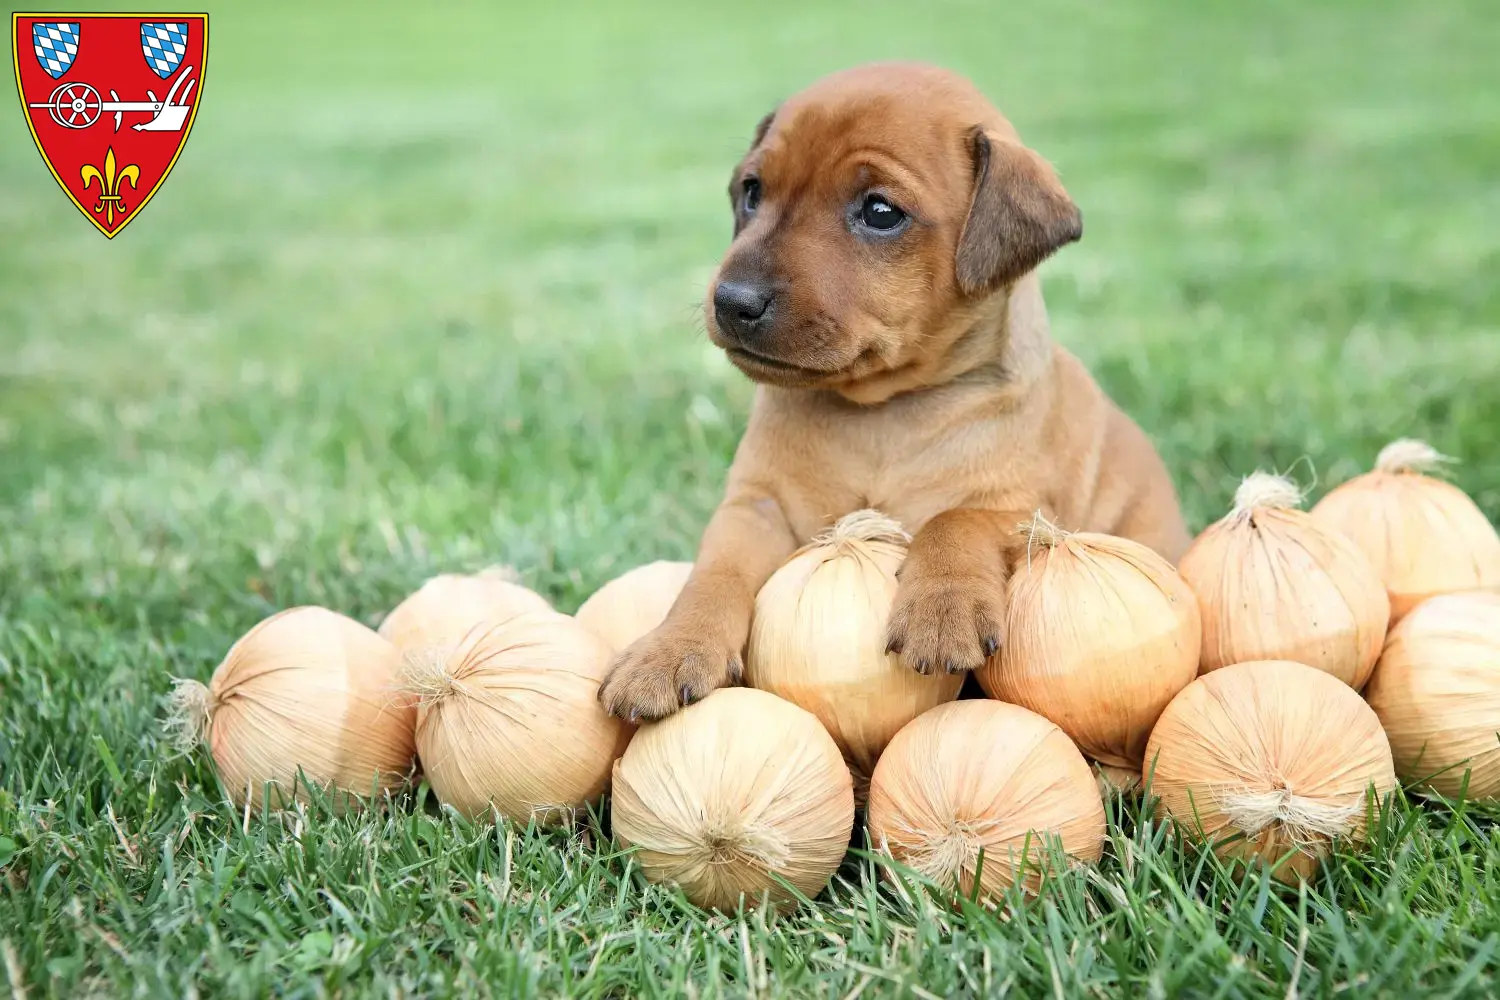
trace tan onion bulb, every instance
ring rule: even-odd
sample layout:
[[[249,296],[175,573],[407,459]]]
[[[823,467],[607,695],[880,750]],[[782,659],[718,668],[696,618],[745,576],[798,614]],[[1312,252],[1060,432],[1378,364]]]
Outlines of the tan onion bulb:
[[[420,698],[416,723],[416,745],[426,779],[440,801],[476,819],[495,812],[516,822],[565,823],[605,791],[611,766],[630,736],[627,726],[604,712],[596,696],[612,653],[605,643],[571,618],[554,612],[527,612],[494,624],[480,624],[446,654],[407,657],[406,684]]]
[[[1287,479],[1258,472],[1246,478],[1236,494],[1232,512],[1199,535],[1180,562],[1179,570],[1197,595],[1203,622],[1201,670],[1206,672],[1239,662],[1285,659],[1325,670],[1356,689],[1363,687],[1379,654],[1391,608],[1377,571],[1353,542],[1297,508],[1302,493]]]
[[[692,563],[657,561],[630,570],[602,586],[578,610],[575,616],[579,622],[601,637],[616,651],[621,651],[660,625],[681,591],[692,569]]]
[[[1021,876],[1027,889],[1036,890],[1056,846],[1072,861],[1095,862],[1100,858],[1105,837],[1105,812],[1093,772],[1075,745],[1057,726],[1025,708],[985,699],[958,701],[929,710],[900,731],[881,757],[871,783],[867,820],[871,845],[912,870],[971,896],[977,871],[981,897],[996,900]]]
[[[494,567],[476,574],[444,574],[431,578],[393,610],[380,625],[380,634],[390,640],[404,653],[453,647],[481,622],[495,623],[525,612],[549,612],[553,610],[545,598],[516,582],[514,571],[506,567]]]
[[[1141,771],[1136,768],[1094,762],[1092,767],[1102,794],[1134,795],[1140,792],[1143,779]]]
[[[874,510],[861,510],[846,516],[795,554],[764,584],[756,599],[746,658],[746,682],[812,711],[838,743],[854,771],[860,794],[882,750],[900,728],[929,708],[954,699],[962,686],[963,675],[920,675],[886,650],[886,628],[897,588],[896,573],[904,560],[909,537],[897,522]]]
[[[659,722],[642,726],[614,768],[612,799],[613,832],[624,845],[635,847],[635,858],[648,880],[678,885],[689,900],[705,908],[733,911],[743,899],[746,907],[790,902],[795,897],[777,880],[784,880],[810,899],[822,891],[846,854],[853,823],[854,805],[851,777],[837,746],[813,715],[766,692],[745,688],[725,688]]]
[[[413,769],[414,702],[398,688],[400,655],[393,645],[362,624],[324,608],[308,606],[284,610],[259,623],[234,644],[206,686],[194,680],[179,680],[173,694],[173,720],[183,747],[205,743],[228,793],[238,805],[281,806],[308,799],[308,784],[325,791],[371,798],[404,785]]]
[[[1331,674],[1289,661],[1263,661],[1231,665],[1202,676],[1173,700],[1154,728],[1146,753],[1150,792],[1159,797],[1158,812],[1169,816],[1187,833],[1205,838],[1222,857],[1255,860],[1273,867],[1275,877],[1290,882],[1311,875],[1336,839],[1356,844],[1365,838],[1367,819],[1396,784],[1390,747],[1377,717],[1358,694]]]
[[[1365,694],[1390,738],[1398,773],[1405,780],[1421,783],[1446,796],[1491,801],[1500,800],[1500,664],[1500,594],[1476,591],[1436,596],[1418,605],[1392,630]]]
[[[1459,487],[1425,474],[1448,460],[1434,449],[1421,441],[1397,440],[1379,453],[1374,470],[1355,478],[1330,491],[1310,512],[1315,519],[1349,537],[1365,553],[1384,581],[1390,597],[1392,625],[1425,598],[1442,593],[1481,589],[1500,592],[1500,536],[1475,503]]]
[[[1105,534],[1063,532],[1039,515],[1023,528],[1030,532],[1029,552],[1014,570],[1008,587],[1006,637],[999,651],[977,673],[989,696],[1028,708],[1053,721],[1091,757],[1103,763],[1139,771],[1149,731],[1164,707],[1197,673],[1200,636],[1199,611],[1191,591],[1168,562],[1144,545]]]

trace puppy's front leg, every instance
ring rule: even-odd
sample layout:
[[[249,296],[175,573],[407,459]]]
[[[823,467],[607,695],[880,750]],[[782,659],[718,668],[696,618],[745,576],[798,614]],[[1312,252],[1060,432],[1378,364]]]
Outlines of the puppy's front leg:
[[[1018,525],[1029,516],[1030,511],[957,508],[938,515],[924,525],[915,536],[898,576],[898,589],[887,631],[887,651],[899,653],[907,665],[925,675],[940,669],[952,674],[979,667],[1003,642],[1004,604],[1011,555],[1019,541]]]
[[[717,510],[706,529],[692,574],[662,625],[618,654],[599,690],[600,701],[611,714],[631,720],[660,718],[728,683],[738,682],[743,672],[742,657],[756,595],[763,584],[797,547],[793,532],[776,500],[762,492],[730,496]]]

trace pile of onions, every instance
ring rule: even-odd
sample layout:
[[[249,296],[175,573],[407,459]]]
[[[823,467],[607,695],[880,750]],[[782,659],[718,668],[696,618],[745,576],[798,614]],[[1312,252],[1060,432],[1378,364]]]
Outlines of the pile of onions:
[[[935,707],[902,729],[879,760],[871,783],[867,823],[872,846],[941,885],[972,897],[977,873],[979,895],[994,901],[1019,878],[1035,891],[1057,844],[1070,860],[1093,862],[1100,858],[1105,837],[1105,814],[1095,777],[1078,749],[1056,725],[1024,708],[979,698]]]
[[[835,739],[848,760],[861,793],[883,749],[901,727],[931,707],[955,699],[962,685],[962,675],[919,675],[886,650],[886,629],[897,587],[896,573],[905,557],[909,537],[897,522],[874,510],[861,510],[843,517],[831,529],[797,552],[765,583],[756,599],[746,658],[746,683],[792,702],[813,713]]]
[[[657,561],[630,570],[602,586],[578,610],[575,616],[579,622],[601,637],[618,653],[661,624],[681,591],[692,569],[692,563]]]
[[[1374,470],[1351,480],[1331,491],[1310,512],[1319,522],[1346,535],[1365,553],[1383,580],[1390,596],[1392,624],[1428,597],[1441,593],[1485,589],[1500,592],[1500,536],[1475,503],[1460,489],[1428,474],[1447,460],[1433,448],[1421,441],[1397,440],[1380,451]]]
[[[1198,678],[1170,703],[1151,734],[1146,763],[1151,793],[1160,797],[1158,807],[1187,833],[1205,838],[1222,857],[1259,860],[1284,882],[1309,877],[1336,839],[1356,843],[1364,838],[1368,817],[1395,785],[1391,750],[1377,716],[1355,691],[1331,675],[1297,662],[1263,661],[1228,666]]]
[[[1493,801],[1500,799],[1500,663],[1500,594],[1477,591],[1437,596],[1421,603],[1393,629],[1365,694],[1390,738],[1398,773],[1405,780],[1419,782],[1446,796]]]
[[[393,645],[362,624],[326,609],[308,606],[284,610],[259,623],[233,645],[206,686],[195,680],[179,680],[173,693],[173,718],[183,749],[205,743],[228,793],[238,805],[279,807],[307,798],[310,787],[347,796],[375,797],[404,785],[413,769],[413,703],[398,687],[400,655]]]
[[[1009,583],[1006,638],[997,654],[978,671],[978,679],[990,696],[1028,708],[1054,722],[1092,759],[1139,773],[1149,731],[1164,707],[1197,675],[1201,619],[1192,592],[1165,559],[1139,543],[1103,534],[1063,532],[1039,515],[1027,527],[1031,535],[1028,555],[1015,569]]]
[[[481,622],[495,623],[526,612],[551,612],[552,608],[546,599],[516,582],[513,571],[503,567],[497,567],[472,575],[446,574],[431,578],[392,611],[380,626],[380,633],[405,653],[454,646]]]
[[[1287,479],[1257,472],[1246,478],[1236,494],[1233,510],[1223,519],[1208,527],[1194,542],[1179,564],[1181,574],[1196,593],[1202,614],[1203,634],[1201,668],[1204,672],[1247,661],[1285,659],[1309,665],[1334,675],[1357,690],[1364,685],[1381,649],[1391,608],[1379,575],[1355,543],[1297,508],[1302,493]]]
[[[473,628],[451,650],[406,658],[406,688],[420,698],[416,722],[416,744],[426,778],[440,801],[473,818],[495,813],[518,822],[565,823],[606,789],[610,768],[630,736],[624,724],[603,712],[596,695],[612,654],[606,643],[568,617],[554,612],[531,612]]]
[[[733,912],[742,900],[747,907],[788,902],[795,898],[778,880],[784,880],[810,899],[822,891],[846,853],[855,814],[851,780],[837,746],[812,714],[765,692],[743,688],[725,688],[659,722],[643,726],[615,766],[612,795],[613,830],[618,839],[635,850],[634,857],[649,880],[677,885],[690,900],[703,907]]]

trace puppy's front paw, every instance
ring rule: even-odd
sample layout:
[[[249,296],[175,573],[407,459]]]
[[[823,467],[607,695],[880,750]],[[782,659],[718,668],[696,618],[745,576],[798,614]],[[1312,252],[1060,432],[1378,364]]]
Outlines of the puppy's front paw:
[[[997,650],[1002,641],[1003,584],[976,576],[927,575],[919,573],[902,573],[887,632],[887,650],[901,655],[905,664],[923,675],[942,669],[950,674],[975,669]]]
[[[663,625],[630,646],[616,657],[600,687],[599,698],[608,713],[632,722],[660,719],[726,685],[739,682],[743,674],[743,666],[738,651],[730,649],[716,636],[704,636]]]

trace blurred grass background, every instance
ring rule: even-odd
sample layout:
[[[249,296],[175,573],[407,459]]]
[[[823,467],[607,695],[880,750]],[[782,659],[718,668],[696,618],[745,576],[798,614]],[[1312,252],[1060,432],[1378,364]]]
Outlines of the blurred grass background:
[[[15,108],[0,130],[0,798],[0,932],[23,981],[45,995],[180,993],[195,976],[225,992],[337,993],[338,975],[389,994],[424,991],[424,957],[454,947],[429,926],[393,955],[377,934],[340,953],[348,928],[315,904],[327,880],[236,829],[203,788],[207,770],[164,760],[155,740],[157,700],[172,675],[206,676],[235,635],[275,608],[316,601],[372,622],[429,573],[508,561],[568,611],[609,576],[650,557],[690,558],[742,426],[750,390],[702,336],[698,302],[731,230],[725,184],[755,122],[776,102],[827,71],[875,58],[924,58],[970,74],[1056,167],[1085,215],[1085,238],[1044,267],[1053,329],[1161,445],[1195,528],[1218,516],[1239,476],[1258,466],[1290,469],[1319,491],[1365,467],[1390,437],[1416,435],[1463,459],[1454,478],[1500,517],[1500,77],[1500,21],[1488,0],[1283,2],[791,3],[558,3],[261,3],[214,6],[198,123],[168,184],[118,239],[104,241],[54,186]],[[1262,944],[1234,943],[1212,892],[1140,938],[1102,938],[1121,955],[1113,981],[1079,960],[1077,939],[1025,938],[1037,965],[1012,983],[1027,994],[1074,974],[1079,988],[1161,989],[1172,977],[1215,976],[1269,993],[1363,955],[1401,954],[1386,983],[1473,960],[1453,936],[1496,929],[1495,909],[1441,917],[1467,889],[1442,875],[1423,912],[1393,931],[1331,924],[1292,902]],[[663,954],[696,918],[673,911],[640,929],[639,963],[704,987],[740,957],[733,939]],[[237,858],[283,888],[261,916],[193,928],[185,915],[220,898],[208,870]],[[773,969],[793,989],[851,989],[859,975],[786,945],[801,925],[745,938],[788,949]],[[529,988],[558,993],[557,970],[626,961],[544,937],[529,945],[558,961]],[[321,936],[308,978],[294,981],[254,944]],[[865,942],[940,995],[944,965]],[[348,846],[415,833],[340,819],[326,836]],[[620,915],[579,901],[582,939]],[[485,843],[483,836],[434,823],[433,844]],[[434,913],[446,912],[442,884],[411,873]],[[1316,960],[1293,975],[1288,958],[1306,932]],[[617,862],[595,861],[594,874],[633,893]],[[1462,836],[1453,851],[1494,851],[1488,834]],[[176,862],[161,845],[201,821]],[[1454,823],[1417,824],[1439,851]],[[557,875],[536,852],[535,891]],[[968,957],[990,931],[974,919]],[[624,993],[648,991],[616,968]]]

